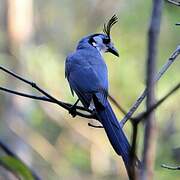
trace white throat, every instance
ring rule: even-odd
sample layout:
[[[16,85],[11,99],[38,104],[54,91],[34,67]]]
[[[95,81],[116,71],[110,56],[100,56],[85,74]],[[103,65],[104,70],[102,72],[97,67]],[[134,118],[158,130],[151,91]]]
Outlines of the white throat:
[[[93,41],[93,44],[92,44],[98,51],[102,56],[106,51],[106,49],[99,46],[95,43]]]

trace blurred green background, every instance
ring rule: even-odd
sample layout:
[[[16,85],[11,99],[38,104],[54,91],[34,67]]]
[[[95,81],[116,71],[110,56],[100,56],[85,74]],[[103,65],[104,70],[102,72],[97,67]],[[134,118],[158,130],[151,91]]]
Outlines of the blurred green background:
[[[113,28],[112,35],[113,41],[120,53],[120,59],[106,53],[105,57],[109,71],[110,93],[127,111],[144,88],[146,78],[145,73],[147,32],[151,10],[151,1],[115,0],[108,1],[100,0],[53,0],[49,1],[45,0],[0,0],[0,64],[8,68],[30,80],[34,81],[43,88],[53,95],[62,100],[67,102],[74,103],[77,97],[72,97],[68,84],[64,76],[64,64],[67,54],[75,49],[77,42],[84,36],[91,33],[102,32],[103,25],[115,12],[119,18],[118,24]],[[0,139],[6,143],[20,158],[36,171],[39,176],[46,180],[54,180],[59,179],[68,180],[75,179],[79,180],[84,179],[91,180],[128,179],[121,159],[114,152],[103,130],[99,129],[90,128],[87,124],[89,120],[77,117],[73,118],[63,109],[55,105],[15,96],[0,92]],[[155,171],[155,179],[161,180],[180,179],[180,172],[167,170],[160,167],[162,163],[176,165],[180,165],[180,145],[179,141],[180,137],[180,104],[180,91],[172,96],[162,105],[158,109],[156,114],[158,135]],[[176,7],[164,2],[158,53],[157,70],[163,65],[174,50],[180,41],[180,27],[174,25],[179,20],[180,14],[180,10]],[[180,63],[178,59],[158,83],[157,90],[157,99],[163,96],[174,86],[180,81]],[[8,87],[12,89],[35,94],[39,94],[36,91],[4,73],[0,71],[0,86]],[[139,125],[138,149],[138,153],[141,159],[143,132],[143,125]],[[132,131],[130,122],[125,127],[125,132],[129,138]],[[124,117],[114,106],[114,109],[119,119]],[[144,104],[137,110],[139,112],[144,110]],[[0,171],[0,178],[6,176]]]

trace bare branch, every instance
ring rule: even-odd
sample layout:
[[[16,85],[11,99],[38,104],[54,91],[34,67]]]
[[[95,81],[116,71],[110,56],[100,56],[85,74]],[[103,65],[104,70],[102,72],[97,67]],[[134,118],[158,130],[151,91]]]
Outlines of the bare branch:
[[[12,90],[2,87],[0,87],[0,90],[3,91],[13,94],[21,96],[28,98],[44,101],[57,104],[65,109],[69,111],[71,109],[72,105],[68,103],[63,103],[65,102],[60,101],[56,98],[49,94],[41,88],[35,84],[35,83],[28,80],[22,77],[7,69],[1,66],[0,65],[0,70],[1,70],[20,80],[29,85],[30,85],[45,96],[37,96],[24,93],[23,93],[16,91]],[[93,111],[90,110],[80,106],[76,106],[76,110],[77,109],[91,114],[85,114],[78,111],[76,111],[76,115],[87,118],[92,119],[97,119],[97,118]]]
[[[58,104],[60,106],[66,109],[66,110],[70,110],[70,106],[71,108],[73,105],[57,100],[57,99],[46,92],[38,86],[37,85],[37,84],[26,79],[5,68],[1,66],[0,65],[0,69],[5,72],[18,79],[29,85],[30,85],[34,88],[46,96],[36,96],[19,92],[2,87],[0,87],[0,90],[17,95],[22,96],[28,98],[39,100],[45,101]],[[95,117],[93,112],[92,111],[81,106],[76,106],[76,109],[80,110],[85,111],[91,114],[91,115],[82,114],[81,112],[76,112],[76,114],[82,117],[89,118],[93,118],[97,119],[97,117]],[[111,95],[108,95],[108,96],[110,99],[117,107],[123,114],[126,114],[126,112],[117,102]]]
[[[178,45],[176,49],[172,54],[165,64],[164,64],[160,70],[157,74],[155,78],[155,82],[157,82],[164,74],[172,64],[174,61],[175,63],[176,58],[179,56],[180,52],[180,45]],[[125,125],[125,124],[132,116],[142,102],[146,96],[147,94],[147,87],[138,98],[132,106],[128,112],[125,116],[121,121],[120,123],[122,127],[123,126]]]
[[[14,77],[31,86],[43,94],[47,97],[49,98],[61,106],[66,109],[68,109],[70,108],[63,103],[59,101],[54,97],[49,94],[42,89],[35,83],[28,80],[22,77],[7,69],[1,66],[0,65],[0,69]]]
[[[72,107],[72,104],[66,103],[65,102],[59,101],[60,103],[58,103],[57,101],[53,101],[52,99],[50,99],[44,96],[35,96],[35,95],[30,95],[30,94],[23,93],[5,88],[4,87],[0,87],[0,90],[5,92],[4,92],[11,93],[11,94],[18,95],[18,96],[26,97],[26,98],[35,99],[35,100],[41,100],[41,101],[45,101],[50,103],[58,104],[59,106],[63,107],[64,109],[66,109],[66,110],[70,110],[70,108]],[[85,118],[88,118],[88,119],[96,119],[96,116],[93,111],[90,110],[83,107],[82,106],[76,106],[76,109],[78,109],[76,110],[76,115],[80,116]],[[81,112],[80,111],[84,111],[90,113],[90,114],[85,114]],[[61,106],[62,103],[65,104],[66,107]],[[77,110],[80,110],[80,111],[77,111]],[[66,107],[68,107],[67,109]]]
[[[138,129],[138,124],[141,120],[145,120],[146,117],[159,106],[169,97],[174,93],[180,88],[180,83],[179,83],[169,92],[161,99],[148,110],[145,112],[132,119],[132,122],[131,120],[133,131],[132,136],[131,140],[132,139],[131,151],[130,155],[132,164],[130,171],[130,177],[133,177],[130,179],[137,179],[137,173],[136,168],[135,168],[137,163],[136,150],[137,139]],[[140,161],[138,166],[142,167],[141,166],[141,165]]]
[[[131,179],[135,180],[137,179],[136,164],[137,160],[136,153],[137,140],[138,130],[138,123],[135,123],[135,121],[131,121],[132,123],[132,127],[133,125],[132,129],[133,131],[131,139],[133,139],[130,141],[132,141],[131,145],[130,158],[132,166],[131,165],[130,171],[130,175]]]
[[[90,123],[88,123],[88,126],[95,128],[103,128],[103,126],[99,125],[94,125]]]
[[[44,96],[37,96],[24,93],[23,93],[9,89],[8,88],[0,87],[0,90],[5,92],[13,94],[24,97],[33,99],[45,101],[54,103],[51,99],[47,98]]]
[[[169,92],[161,99],[148,110],[145,112],[139,115],[131,120],[133,131],[132,136],[131,140],[132,139],[131,151],[130,155],[132,164],[132,166],[130,170],[130,178],[131,176],[133,180],[137,179],[137,172],[135,166],[137,161],[136,154],[137,135],[138,133],[138,124],[141,120],[145,120],[146,117],[159,106],[169,97],[174,93],[180,88],[180,83],[178,84]],[[138,164],[141,165],[141,163]]]
[[[171,90],[161,99],[152,106],[146,111],[138,115],[137,117],[133,118],[133,120],[137,123],[138,123],[143,119],[144,119],[158,107],[169,97],[173,94],[179,89],[180,89],[180,83],[179,83]]]
[[[123,109],[125,108],[121,108],[123,107],[113,98],[113,95],[112,97],[109,93],[108,96],[110,100],[119,110],[121,112],[125,115],[128,113]]]
[[[164,164],[162,164],[161,167],[172,170],[180,170],[180,166],[171,166]]]
[[[180,2],[173,0],[168,0],[166,1],[174,5],[179,6],[180,6]]]

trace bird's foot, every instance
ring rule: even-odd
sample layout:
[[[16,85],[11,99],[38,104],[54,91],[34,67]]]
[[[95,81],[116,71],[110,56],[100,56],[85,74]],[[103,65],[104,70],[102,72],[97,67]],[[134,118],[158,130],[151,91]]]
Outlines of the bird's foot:
[[[75,103],[75,104],[70,107],[69,110],[69,114],[71,114],[73,118],[77,115],[76,110],[76,106],[79,101],[79,98]]]
[[[73,115],[71,116],[74,117],[77,115],[76,110],[76,106],[72,105],[69,109],[69,114]]]

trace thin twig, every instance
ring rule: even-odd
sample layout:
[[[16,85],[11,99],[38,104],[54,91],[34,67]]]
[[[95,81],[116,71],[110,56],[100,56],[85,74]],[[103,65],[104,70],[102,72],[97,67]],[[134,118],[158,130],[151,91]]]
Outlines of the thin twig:
[[[174,25],[180,26],[180,22],[178,23],[177,23]]]
[[[162,164],[161,167],[172,170],[180,170],[180,166],[171,166],[164,164]]]
[[[16,91],[12,90],[2,87],[0,87],[0,90],[3,91],[13,94],[21,96],[28,98],[44,101],[57,104],[65,109],[69,111],[71,109],[72,105],[72,104],[67,103],[60,101],[56,98],[49,94],[41,88],[36,84],[35,83],[28,80],[22,77],[7,69],[1,66],[0,65],[0,69],[5,72],[18,79],[29,85],[30,85],[38,91],[42,93],[42,94],[46,96],[37,96],[24,93],[23,93]],[[91,114],[85,114],[78,111],[76,111],[76,114],[82,117],[88,118],[91,119],[97,119],[97,118],[94,113],[90,110],[80,106],[76,106],[76,109],[90,113]]]
[[[18,79],[27,84],[31,86],[43,94],[47,97],[51,99],[58,104],[64,108],[69,110],[69,107],[65,104],[59,101],[54,97],[46,92],[42,89],[34,82],[28,80],[22,77],[7,69],[1,66],[0,65],[0,69],[9,74],[17,79]]]
[[[155,82],[157,82],[170,67],[171,66],[173,62],[175,62],[176,59],[180,53],[180,45],[178,45],[176,49],[172,54],[165,64],[164,64],[160,70],[157,74],[155,78]],[[135,102],[130,109],[123,119],[122,119],[120,123],[122,127],[125,125],[125,124],[132,116],[142,102],[146,96],[147,94],[147,89],[145,89]]]
[[[144,119],[158,107],[169,97],[173,94],[179,89],[180,89],[180,83],[179,83],[171,90],[162,98],[152,106],[146,111],[138,115],[137,117],[133,118],[133,121],[137,121],[135,122],[138,123],[143,119]]]
[[[132,129],[133,131],[132,136],[131,140],[132,139],[131,147],[130,156],[130,160],[132,165],[130,169],[130,177],[132,178],[129,178],[135,180],[137,179],[136,168],[136,163],[137,159],[136,154],[136,149],[138,130],[138,123],[135,122],[137,121],[131,121],[132,123]]]
[[[7,88],[1,87],[0,86],[0,90],[5,92],[13,94],[24,97],[33,99],[45,101],[54,103],[54,101],[50,100],[52,99],[47,98],[44,96],[37,96],[24,93],[12,90]]]
[[[108,96],[110,100],[125,116],[127,113],[124,109],[125,108],[121,108],[123,107],[113,98],[113,95],[112,97],[109,93]]]
[[[137,124],[141,121],[143,120],[151,113],[155,110],[168,98],[178,90],[180,89],[180,83],[178,83],[175,87],[168,92],[164,97],[159,100],[152,106],[146,111],[141,113],[135,117],[133,118],[131,118],[131,122],[133,123],[133,126]],[[97,128],[103,128],[103,126],[98,126],[88,123],[89,126]],[[132,141],[133,143],[132,142],[132,146],[135,150],[135,146],[134,148],[133,145],[134,143],[135,145],[135,140],[132,138],[133,139]]]
[[[58,104],[60,107],[59,103],[56,102],[58,101],[53,101],[53,100],[48,98],[44,96],[37,96],[24,93],[12,90],[2,87],[0,87],[0,90],[5,92],[8,93],[9,93],[20,96],[32,99],[44,101],[51,103]],[[80,106],[76,106],[76,109],[81,110],[79,111],[76,111],[76,115],[86,118],[91,119],[96,119],[96,117],[94,113],[92,113],[94,112],[88,109],[83,108],[85,107]],[[60,101],[60,103],[63,103],[68,107],[70,108],[73,105],[71,104]],[[86,114],[79,112],[82,111],[84,111],[89,113],[91,114]]]
[[[166,1],[174,5],[179,6],[180,6],[180,2],[173,0],[168,0]]]
[[[103,126],[99,125],[94,125],[90,123],[88,123],[88,126],[95,128],[103,128]]]

